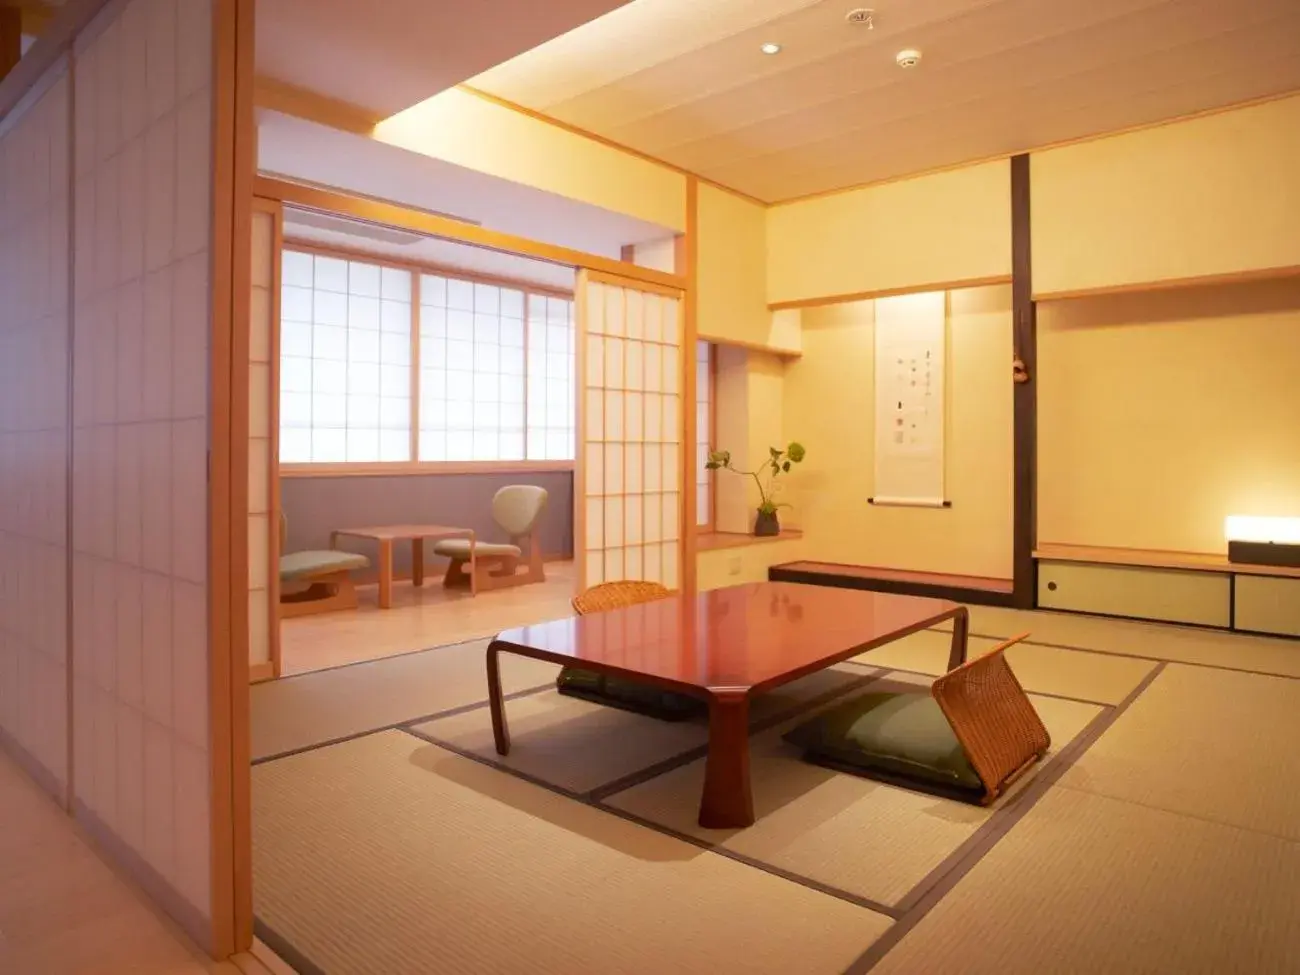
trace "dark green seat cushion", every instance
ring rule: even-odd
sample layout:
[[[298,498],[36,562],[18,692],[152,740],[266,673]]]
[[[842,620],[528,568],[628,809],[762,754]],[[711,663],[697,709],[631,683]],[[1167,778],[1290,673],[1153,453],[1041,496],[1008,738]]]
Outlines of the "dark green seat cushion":
[[[980,802],[986,791],[935,699],[929,693],[879,692],[861,696],[824,712],[784,734],[785,740],[804,750],[804,758],[823,765],[967,801]]]
[[[707,713],[707,705],[703,700],[686,695],[676,693],[624,678],[600,674],[566,666],[557,679],[557,690],[562,694],[577,697],[597,703],[669,721],[681,721]]]

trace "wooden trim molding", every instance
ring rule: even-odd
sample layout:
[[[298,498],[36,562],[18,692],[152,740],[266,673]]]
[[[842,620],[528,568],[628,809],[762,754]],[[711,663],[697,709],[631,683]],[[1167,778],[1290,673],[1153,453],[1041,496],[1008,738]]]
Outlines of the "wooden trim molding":
[[[934,282],[854,293],[833,295],[768,303],[768,310],[774,311],[815,307],[866,300],[929,292],[958,290],[1011,283],[1014,275],[993,275],[981,277]],[[802,353],[784,352],[766,347],[759,347],[763,350],[796,357]]]
[[[590,283],[601,283],[624,288],[631,288],[638,291],[660,294],[675,299],[682,299],[683,287],[649,283],[629,277],[625,274],[604,272],[599,270],[589,270],[587,278]]]
[[[253,934],[249,683],[248,562],[249,367],[252,211],[256,134],[253,104],[253,0],[215,0],[213,7],[213,147],[209,495],[209,675],[211,835],[211,924],[208,951],[220,959],[251,947]]]
[[[684,290],[686,281],[679,276],[560,246],[540,242],[391,203],[367,199],[341,192],[265,176],[257,176],[255,195],[278,200],[285,204],[348,216],[373,223],[455,241],[482,248],[516,254],[570,267],[582,267],[635,280],[639,286],[649,284]]]
[[[697,337],[701,341],[705,341],[714,346],[722,346],[742,349],[750,351],[768,354],[786,360],[796,360],[802,358],[803,350],[786,349],[757,342],[716,337],[700,332]]]
[[[1037,403],[1036,396],[1036,307],[1031,293],[1032,279],[1030,156],[1023,154],[1010,159],[1013,279],[1012,280],[1013,337],[1012,362],[1007,363],[1007,382],[1013,382],[1013,599],[1017,607],[1032,608],[1036,600],[1036,578],[1033,554],[1036,532]],[[1022,366],[1024,381],[1015,381],[1013,363]]]
[[[1206,275],[1141,282],[1135,282],[1047,292],[1034,292],[1034,301],[1051,301],[1090,297],[1131,294],[1174,289],[1231,285],[1290,279],[1300,276],[1300,265],[1287,265]]]
[[[1088,563],[1092,564],[1130,566],[1144,568],[1169,569],[1294,578],[1300,578],[1300,568],[1283,566],[1230,562],[1225,554],[1198,553],[1045,543],[1038,546],[1033,553],[1034,557],[1043,561]]]
[[[380,462],[372,463],[342,463],[286,464],[278,465],[281,478],[318,478],[498,474],[526,474],[550,472],[570,472],[574,470],[576,462],[572,460],[523,460],[517,461]]]
[[[685,367],[682,385],[682,442],[681,475],[682,515],[680,584],[682,592],[693,593],[698,589],[697,543],[696,436],[697,414],[696,350],[698,338],[698,278],[699,228],[698,181],[693,175],[687,178],[686,205],[686,227],[677,256],[684,261],[675,268],[680,273],[684,273],[687,284],[680,306],[682,325],[682,345],[680,357]]]
[[[0,5],[0,81],[20,62],[22,54],[23,12],[18,7]]]
[[[797,529],[782,529],[777,536],[760,536],[744,533],[709,531],[700,533],[697,542],[697,552],[702,553],[779,542],[800,540],[804,537],[802,531]]]
[[[568,300],[573,300],[573,292],[506,276],[501,276],[466,270],[430,262],[402,259],[385,254],[360,249],[320,243],[289,236],[284,241],[285,249],[330,257],[368,262],[373,264],[402,270],[417,274],[431,274],[502,287],[522,290],[536,294]]]
[[[370,136],[382,117],[361,107],[285,82],[265,76],[256,76],[254,94],[256,107],[276,112],[351,133]]]

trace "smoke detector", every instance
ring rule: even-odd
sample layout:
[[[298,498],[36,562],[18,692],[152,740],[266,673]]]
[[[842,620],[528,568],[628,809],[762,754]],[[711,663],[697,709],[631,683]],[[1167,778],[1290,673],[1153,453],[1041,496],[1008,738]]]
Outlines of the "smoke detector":
[[[849,11],[846,15],[846,21],[851,24],[862,26],[869,30],[874,28],[873,20],[874,12],[871,8],[856,8]]]
[[[899,67],[906,69],[915,67],[920,63],[922,56],[920,51],[913,49],[906,49],[896,54],[896,62]]]

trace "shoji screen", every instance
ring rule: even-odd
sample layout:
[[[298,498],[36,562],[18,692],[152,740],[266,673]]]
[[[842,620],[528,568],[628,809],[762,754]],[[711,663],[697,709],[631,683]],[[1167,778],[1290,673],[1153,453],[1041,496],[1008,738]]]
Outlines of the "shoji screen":
[[[279,623],[273,610],[278,602],[278,572],[271,571],[279,558],[278,475],[274,462],[278,438],[277,412],[278,368],[275,333],[279,286],[279,205],[258,201],[252,216],[249,369],[249,491],[248,495],[249,613],[249,649],[253,680],[277,676]]]
[[[679,296],[640,290],[634,283],[582,273],[578,281],[582,406],[580,417],[581,462],[578,488],[582,586],[623,579],[658,581],[677,589],[681,575],[682,501],[682,332]]]
[[[68,604],[67,599],[67,414],[69,335],[68,296],[68,195],[70,84],[65,63],[58,64],[33,96],[0,123],[0,746],[8,745],[48,790],[62,800],[68,782],[67,741]]]

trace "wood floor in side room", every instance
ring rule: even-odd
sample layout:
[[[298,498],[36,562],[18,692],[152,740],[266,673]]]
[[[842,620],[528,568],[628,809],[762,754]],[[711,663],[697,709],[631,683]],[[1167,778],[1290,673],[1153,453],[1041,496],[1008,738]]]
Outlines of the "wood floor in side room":
[[[289,975],[291,970],[269,958],[266,965],[244,954],[228,962],[213,962],[153,908],[141,893],[100,859],[64,811],[0,750],[0,916],[0,971],[8,975],[111,975]]]
[[[295,618],[281,622],[282,677],[493,635],[503,629],[571,615],[570,601],[574,591],[574,567],[571,561],[546,563],[546,581],[472,596],[463,590],[449,591],[443,588],[439,577],[427,581],[423,587],[414,587],[408,580],[394,585],[392,609],[379,610],[377,586],[360,587],[358,610]]]

